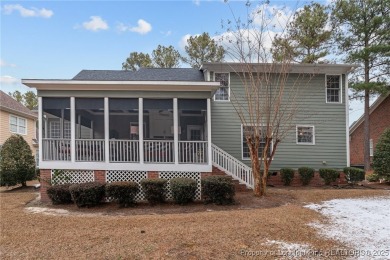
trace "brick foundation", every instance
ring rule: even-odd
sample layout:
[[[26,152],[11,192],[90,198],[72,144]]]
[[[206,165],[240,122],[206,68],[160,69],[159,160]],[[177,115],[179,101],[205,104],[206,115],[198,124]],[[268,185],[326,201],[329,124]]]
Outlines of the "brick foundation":
[[[280,173],[279,172],[275,175],[270,176],[267,183],[268,185],[277,186],[284,186]],[[315,187],[320,187],[325,185],[325,184],[323,180],[320,176],[318,172],[315,172],[313,179],[310,182],[308,186]],[[300,176],[297,171],[296,173],[295,171],[294,176],[294,177],[290,185],[290,186],[297,187],[302,186],[302,184],[300,180]],[[336,182],[331,183],[331,185],[347,184],[347,182],[345,179],[345,175],[342,171],[340,174],[340,178],[337,179]]]
[[[40,188],[41,201],[45,203],[50,202],[50,200],[47,194],[47,188],[51,185],[49,184],[51,181],[51,170],[49,169],[40,169],[40,180],[41,178],[40,185],[41,185]]]
[[[94,172],[95,182],[104,183],[106,183],[106,171],[102,170],[95,170]]]
[[[147,178],[152,179],[158,179],[159,177],[159,172],[157,171],[148,171],[147,176]]]

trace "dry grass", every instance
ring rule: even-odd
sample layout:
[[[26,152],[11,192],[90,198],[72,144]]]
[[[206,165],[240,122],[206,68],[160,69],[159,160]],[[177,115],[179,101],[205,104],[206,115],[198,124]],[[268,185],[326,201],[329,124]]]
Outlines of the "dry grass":
[[[53,216],[28,213],[25,209],[27,203],[35,198],[36,194],[31,190],[20,190],[1,192],[1,239],[0,250],[2,259],[48,258],[57,259],[85,259],[89,258],[102,259],[232,259],[243,258],[239,253],[243,250],[257,251],[278,250],[277,245],[267,243],[270,239],[290,243],[308,244],[312,250],[327,250],[333,248],[347,248],[336,241],[325,239],[318,235],[316,230],[306,225],[310,222],[323,220],[320,214],[302,207],[302,204],[337,198],[389,195],[389,191],[371,190],[299,189],[284,189],[270,189],[268,199],[276,201],[280,198],[289,198],[287,204],[263,208],[214,211],[193,212],[189,214],[109,215],[89,214],[85,215]],[[275,259],[273,255],[264,258]]]

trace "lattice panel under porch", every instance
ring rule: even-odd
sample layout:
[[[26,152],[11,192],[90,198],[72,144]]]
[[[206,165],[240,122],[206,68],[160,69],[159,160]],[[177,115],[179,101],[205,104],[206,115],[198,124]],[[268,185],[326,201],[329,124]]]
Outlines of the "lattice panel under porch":
[[[143,191],[141,186],[140,183],[142,180],[147,178],[147,172],[145,171],[136,171],[116,170],[108,170],[110,171],[106,171],[106,181],[107,183],[124,181],[130,181],[135,182],[139,184],[140,191],[137,193],[136,197],[136,201],[140,201],[145,200]]]
[[[171,171],[167,172],[160,172],[158,177],[169,180],[168,181],[167,186],[168,194],[167,192],[167,197],[168,201],[173,199],[172,194],[170,187],[170,179],[177,178],[190,178],[196,180],[197,184],[197,188],[195,198],[195,200],[200,200],[201,198],[201,173],[199,172],[188,172],[174,171]]]
[[[55,177],[53,177],[54,171],[55,170],[51,170],[51,174],[52,182],[57,183],[55,184],[78,183],[95,182],[94,171],[92,170],[62,170],[63,174],[63,175]]]

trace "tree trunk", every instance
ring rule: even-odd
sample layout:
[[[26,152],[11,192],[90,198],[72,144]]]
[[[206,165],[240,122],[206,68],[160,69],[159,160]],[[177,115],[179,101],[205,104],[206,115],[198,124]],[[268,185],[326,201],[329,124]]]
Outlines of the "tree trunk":
[[[365,90],[364,105],[364,153],[364,169],[366,172],[370,170],[371,169],[370,164],[370,135],[369,108],[369,90]]]
[[[254,195],[260,197],[262,196],[262,180],[260,172],[260,168],[258,159],[254,161],[252,161],[252,169],[254,180]]]

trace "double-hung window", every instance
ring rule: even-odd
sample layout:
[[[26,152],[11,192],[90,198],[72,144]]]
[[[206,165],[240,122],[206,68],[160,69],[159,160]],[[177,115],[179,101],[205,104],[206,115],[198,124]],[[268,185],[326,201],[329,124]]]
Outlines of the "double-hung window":
[[[341,83],[341,76],[339,75],[326,75],[326,102],[329,103],[341,103],[342,98]]]
[[[247,143],[246,136],[252,135],[253,136],[252,140],[255,141],[254,135],[255,129],[256,126],[244,126],[243,124],[242,129],[242,157],[245,161],[245,159],[250,159],[250,151],[249,147]],[[259,158],[261,158],[264,150],[265,149],[266,141],[265,137],[261,133],[261,127],[259,127],[260,136],[258,154]],[[267,152],[268,156],[270,156],[272,143],[271,144],[268,148]]]
[[[10,132],[18,134],[25,135],[27,134],[27,121],[25,118],[17,117],[19,116],[10,115]]]
[[[299,144],[314,145],[315,143],[315,139],[314,126],[309,126],[297,125],[296,128],[296,143]]]
[[[215,80],[216,82],[220,82],[220,86],[216,92],[214,96],[214,100],[219,101],[229,101],[230,99],[230,78],[229,73],[215,73]]]

